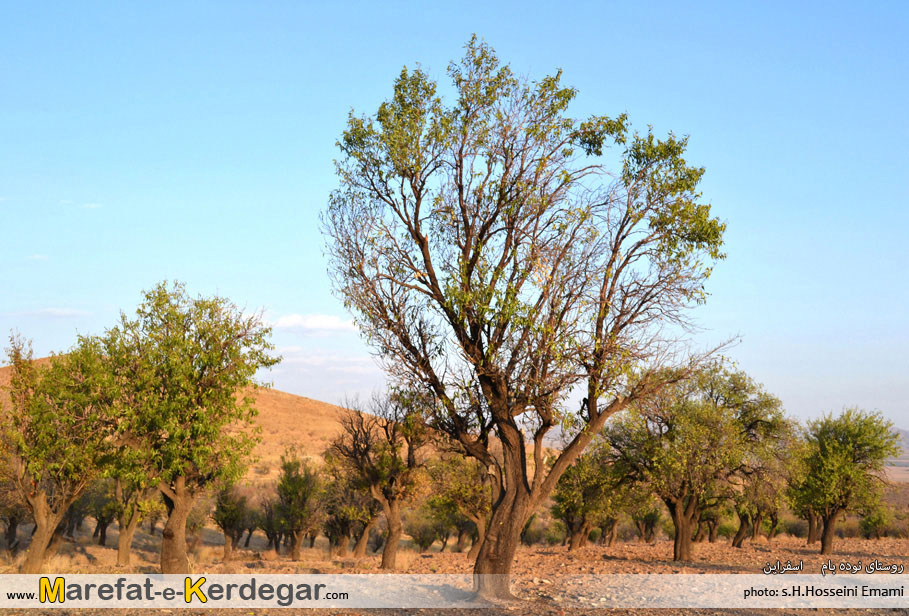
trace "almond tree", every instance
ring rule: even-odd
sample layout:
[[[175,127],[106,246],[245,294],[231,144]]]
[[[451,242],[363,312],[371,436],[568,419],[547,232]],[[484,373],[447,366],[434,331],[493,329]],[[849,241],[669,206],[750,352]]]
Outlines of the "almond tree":
[[[367,408],[359,408],[357,402],[347,402],[348,413],[341,418],[342,432],[329,446],[325,456],[349,467],[349,471],[356,474],[360,482],[368,486],[371,494],[381,505],[388,527],[388,534],[383,548],[381,569],[394,569],[396,565],[396,554],[403,531],[402,518],[402,506],[413,496],[418,483],[418,471],[424,466],[419,451],[428,441],[428,433],[421,419],[426,409],[423,397],[403,390],[387,396],[375,396]]]
[[[271,355],[270,330],[259,315],[246,315],[229,300],[219,297],[191,297],[181,283],[161,283],[145,294],[133,320],[122,313],[120,324],[106,333],[109,356],[116,357],[115,372],[122,392],[118,412],[117,438],[122,445],[141,457],[138,462],[163,496],[169,513],[162,534],[160,566],[162,573],[189,573],[186,545],[187,521],[197,495],[215,481],[229,482],[241,476],[254,443],[252,420],[256,412],[251,391],[256,386],[255,375],[258,369],[273,365],[279,360]]]
[[[705,170],[689,165],[684,157],[687,139],[631,132],[626,116],[574,119],[567,112],[576,90],[562,85],[560,72],[532,82],[517,78],[486,44],[472,38],[463,59],[448,66],[455,99],[447,105],[425,71],[404,69],[395,81],[393,95],[370,116],[351,115],[339,143],[338,186],[322,218],[334,287],[354,314],[359,327],[393,376],[424,386],[438,401],[432,421],[496,476],[497,486],[488,529],[474,567],[476,589],[484,596],[510,598],[509,575],[524,522],[612,414],[679,377],[659,369],[679,349],[672,333],[684,330],[686,308],[702,301],[711,261],[720,258],[724,224],[712,217],[696,188]],[[551,467],[543,463],[545,435],[557,424],[572,428],[573,437]],[[566,396],[574,385],[587,392],[583,405],[567,405]],[[492,442],[501,445],[501,456],[492,455]]]
[[[37,525],[20,571],[29,574],[39,573],[54,539],[59,540],[59,527],[67,511],[100,473],[111,453],[111,410],[114,391],[106,369],[102,346],[96,338],[80,337],[77,345],[64,355],[53,356],[49,362],[39,365],[33,361],[30,347],[17,337],[12,337],[8,355],[12,370],[9,388],[11,407],[2,415],[3,431],[2,452],[10,461],[12,480]]]

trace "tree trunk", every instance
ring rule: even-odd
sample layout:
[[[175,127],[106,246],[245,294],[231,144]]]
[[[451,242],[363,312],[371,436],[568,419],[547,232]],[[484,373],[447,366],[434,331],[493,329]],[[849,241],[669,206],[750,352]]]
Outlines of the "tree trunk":
[[[486,536],[487,524],[485,516],[479,516],[474,520],[476,527],[476,536],[467,555],[468,560],[476,560]]]
[[[250,544],[251,538],[255,529],[250,528],[247,532],[246,539],[244,545],[245,548],[249,548]]]
[[[354,548],[353,556],[358,559],[366,557],[368,548],[369,537],[372,530],[374,529],[378,522],[378,516],[375,516],[367,522],[358,538]]]
[[[500,500],[494,508],[486,534],[478,553],[474,569],[474,589],[480,596],[488,599],[511,600],[515,598],[510,589],[510,575],[514,559],[514,555],[520,542],[521,531],[530,513],[530,499],[525,489],[519,488],[520,475],[512,472],[512,477],[507,478]],[[506,459],[506,473],[510,469]]]
[[[388,527],[388,534],[383,551],[382,556],[381,569],[390,570],[394,570],[396,565],[396,556],[398,547],[403,531],[401,517],[400,502],[396,500],[390,501],[384,499],[383,506]]]
[[[761,533],[761,528],[763,520],[763,516],[760,512],[754,516],[752,524],[752,530],[751,537],[752,541],[760,537]]]
[[[127,523],[126,518],[128,516],[122,515],[119,521],[118,549],[117,562],[118,566],[126,566],[130,564],[131,554],[131,547],[134,535],[139,525],[139,517],[138,512],[134,512]]]
[[[222,559],[225,562],[231,559],[233,551],[233,541],[227,532],[224,532],[224,543]]]
[[[836,513],[823,516],[823,529],[821,537],[821,554],[831,554],[835,528],[836,524]]]
[[[162,539],[160,559],[161,574],[183,574],[191,572],[186,546],[186,523],[192,507],[193,498],[185,484],[185,478],[181,476],[176,479],[173,490],[167,486],[160,486],[161,491],[171,500],[172,506],[162,532]]]
[[[732,541],[732,547],[741,548],[750,528],[750,517],[748,514],[738,513],[740,523],[737,531]]]
[[[346,558],[349,548],[350,539],[351,539],[349,534],[344,533],[340,535],[338,545],[337,556],[340,558]]]
[[[605,545],[608,547],[612,547],[615,541],[617,535],[617,531],[618,525],[617,521],[613,521],[608,527],[608,531],[603,533]]]
[[[693,541],[697,543],[703,542],[706,537],[706,521],[702,521],[697,524],[697,529],[694,536]]]
[[[301,546],[306,534],[304,531],[290,531],[291,543],[291,560],[296,561],[300,561],[301,551]]]
[[[813,511],[809,510],[807,516],[808,525],[807,538],[807,545],[811,545],[817,541],[818,541],[819,529],[819,516]]]
[[[709,520],[708,523],[709,530],[708,539],[708,543],[715,543],[717,538],[718,530],[719,525],[717,520]]]
[[[778,531],[779,526],[779,517],[777,513],[772,513],[769,518],[770,520],[770,525],[768,535],[768,541],[772,541],[775,537]]]
[[[568,551],[571,552],[576,550],[584,546],[584,537],[585,525],[583,522],[575,520],[572,524],[568,525]]]
[[[459,553],[463,552],[466,547],[467,543],[467,539],[469,538],[469,533],[467,529],[462,528],[458,530],[457,540],[453,550],[454,551]]]
[[[673,560],[678,561],[687,562],[692,560],[692,531],[691,524],[696,510],[693,496],[686,506],[683,499],[675,502],[669,501],[666,503],[670,512],[674,526],[675,532],[673,551]]]
[[[98,540],[98,545],[102,546],[106,546],[107,530],[111,522],[111,521],[106,520],[102,522],[98,522],[100,529]]]
[[[17,533],[19,522],[19,516],[12,512],[7,519],[7,527],[5,533],[5,540],[7,548],[11,554],[15,554],[18,548]]]
[[[48,549],[51,543],[64,529],[59,528],[60,523],[70,505],[61,508],[62,512],[55,512],[49,507],[44,493],[40,493],[29,500],[29,503],[35,523],[35,528],[23,563],[20,569],[21,574],[36,574],[40,573],[48,553]]]

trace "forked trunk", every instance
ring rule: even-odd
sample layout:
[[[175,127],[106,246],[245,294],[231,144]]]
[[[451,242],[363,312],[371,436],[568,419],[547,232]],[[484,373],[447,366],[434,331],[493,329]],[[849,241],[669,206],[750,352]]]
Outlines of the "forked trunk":
[[[186,487],[184,477],[178,477],[173,490],[166,486],[167,491],[162,490],[171,502],[172,506],[162,532],[162,538],[160,562],[161,574],[179,574],[190,573],[190,566],[187,554],[186,535],[186,525],[193,503],[193,498]]]
[[[763,516],[760,512],[753,517],[751,539],[754,540],[761,536],[761,528],[763,521]]]
[[[390,501],[382,502],[388,527],[388,534],[382,554],[381,569],[387,570],[391,570],[395,569],[397,552],[401,537],[403,533],[401,517],[400,502],[396,500]]]
[[[301,556],[301,546],[306,534],[304,531],[293,531],[290,533],[291,541],[291,560],[295,561],[299,561]]]
[[[821,554],[831,554],[835,528],[836,524],[836,513],[823,516],[823,528],[821,536]]]
[[[708,538],[708,542],[713,543],[716,541],[718,532],[718,520],[712,520],[708,522],[709,531]]]
[[[35,574],[40,573],[47,556],[55,550],[64,529],[60,528],[60,524],[70,504],[61,507],[61,511],[55,512],[49,507],[44,493],[40,493],[29,500],[35,524],[35,528],[23,563],[20,569],[21,574]],[[48,550],[55,539],[57,540],[52,550]]]

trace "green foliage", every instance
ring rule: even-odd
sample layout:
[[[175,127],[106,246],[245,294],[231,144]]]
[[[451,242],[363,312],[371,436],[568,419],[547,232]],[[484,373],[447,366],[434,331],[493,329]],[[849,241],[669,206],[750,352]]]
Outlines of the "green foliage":
[[[220,489],[216,497],[214,509],[210,517],[228,538],[236,542],[247,528],[251,511],[246,495],[242,494],[233,486],[227,486]]]
[[[8,390],[12,404],[9,412],[2,415],[2,435],[4,455],[9,456],[12,479],[31,508],[47,508],[61,516],[69,505],[78,498],[109,461],[112,451],[110,440],[113,427],[112,402],[116,395],[116,384],[112,381],[101,343],[97,338],[80,336],[77,343],[67,354],[53,356],[50,361],[39,365],[32,360],[31,348],[18,337],[11,337],[8,355],[12,370]]]
[[[839,416],[827,415],[820,419],[809,422],[802,462],[802,478],[793,484],[794,502],[810,508],[826,519],[833,519],[839,512],[865,509],[873,510],[880,501],[884,483],[883,474],[884,460],[899,453],[898,438],[891,423],[879,414],[851,408],[843,411]]]
[[[404,524],[405,533],[409,534],[421,552],[427,550],[437,540],[443,540],[449,533],[451,529],[451,520],[446,519],[444,515],[439,516],[439,512],[429,501],[406,517]]]
[[[277,483],[278,510],[283,528],[287,531],[295,534],[312,532],[318,529],[322,521],[322,500],[324,485],[318,470],[305,460],[300,458],[295,450],[289,450],[281,458],[281,474]]]
[[[864,512],[860,521],[860,526],[863,537],[880,539],[886,531],[887,527],[893,522],[893,513],[886,504],[880,503]]]
[[[182,283],[161,283],[145,294],[133,320],[122,314],[120,324],[105,335],[106,349],[114,364],[120,395],[118,430],[125,454],[116,473],[125,474],[133,481],[141,483],[151,478],[165,486],[181,476],[195,489],[215,480],[230,482],[240,477],[255,440],[248,432],[238,429],[242,424],[250,428],[255,411],[248,388],[257,386],[254,377],[257,370],[274,364],[279,360],[268,353],[273,349],[268,339],[270,332],[258,315],[248,316],[228,300],[218,297],[190,297]]]
[[[553,516],[565,523],[566,527],[575,532],[587,532],[610,518],[616,518],[626,503],[630,482],[623,482],[623,476],[617,472],[614,464],[608,460],[606,448],[602,447],[584,453],[561,476],[553,493]]]

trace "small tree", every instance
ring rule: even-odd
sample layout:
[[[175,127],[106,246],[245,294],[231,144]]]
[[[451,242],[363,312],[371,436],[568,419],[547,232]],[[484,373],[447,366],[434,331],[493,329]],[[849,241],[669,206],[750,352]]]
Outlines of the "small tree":
[[[256,388],[255,374],[260,368],[274,365],[278,360],[269,353],[273,348],[268,339],[270,332],[259,315],[248,316],[225,298],[191,298],[182,284],[161,283],[145,294],[133,320],[122,314],[120,324],[107,332],[106,343],[110,357],[116,358],[116,373],[122,393],[119,408],[118,440],[143,456],[139,462],[165,498],[169,512],[162,535],[161,573],[180,573],[190,571],[186,550],[186,524],[196,496],[212,481],[231,481],[240,477],[255,441],[252,431],[252,419],[256,412],[249,388]]]
[[[627,488],[622,482],[622,476],[617,473],[616,468],[604,455],[604,451],[595,449],[580,456],[570,468],[562,475],[553,494],[554,505],[552,509],[554,517],[563,521],[567,529],[569,542],[569,551],[573,551],[586,545],[587,539],[592,530],[604,526],[607,531],[616,520],[622,506]]]
[[[226,486],[220,489],[215,501],[215,506],[211,516],[214,522],[223,533],[225,541],[223,555],[224,562],[230,559],[247,527],[247,523],[250,511],[246,496],[238,491],[235,486]]]
[[[438,509],[445,509],[449,504],[474,525],[475,536],[468,554],[468,559],[475,559],[485,538],[492,502],[492,477],[484,467],[475,459],[456,453],[451,453],[427,465],[428,471],[432,481],[432,490]],[[456,524],[459,534],[459,550],[463,545],[463,533],[467,531],[466,525],[456,520]]]
[[[88,514],[95,519],[96,524],[92,537],[97,539],[98,545],[106,546],[107,529],[116,518],[117,512],[117,505],[114,492],[114,482],[108,479],[102,479],[93,483],[82,497],[85,502]]]
[[[374,396],[368,408],[357,409],[358,403],[347,403],[349,410],[341,419],[343,431],[330,445],[326,455],[337,459],[347,465],[370,490],[373,497],[381,504],[388,528],[388,534],[383,550],[381,568],[395,569],[396,554],[402,533],[402,506],[411,498],[418,483],[418,470],[424,465],[419,452],[428,440],[428,433],[423,421],[427,403],[424,397],[408,391],[399,391],[387,396]]]
[[[47,363],[39,365],[33,361],[30,347],[17,337],[12,337],[8,355],[12,370],[9,390],[11,407],[3,416],[3,450],[10,460],[13,480],[37,526],[21,569],[22,573],[36,574],[40,571],[53,538],[68,509],[83,493],[103,468],[110,453],[112,387],[99,340],[80,336],[78,344],[65,355],[55,356]]]
[[[884,460],[899,453],[898,437],[891,422],[884,419],[880,413],[872,413],[849,407],[836,417],[831,415],[809,422],[807,434],[808,449],[804,463],[805,475],[797,488],[803,502],[818,515],[823,525],[821,537],[821,554],[831,554],[837,517],[843,512],[862,508],[871,509],[880,501],[885,478],[883,474]]]
[[[324,486],[317,470],[305,460],[301,459],[295,450],[291,449],[281,457],[281,475],[277,484],[278,508],[282,530],[291,537],[291,559],[295,561],[300,560],[300,551],[305,536],[318,530],[322,522],[323,510],[322,501]]]

